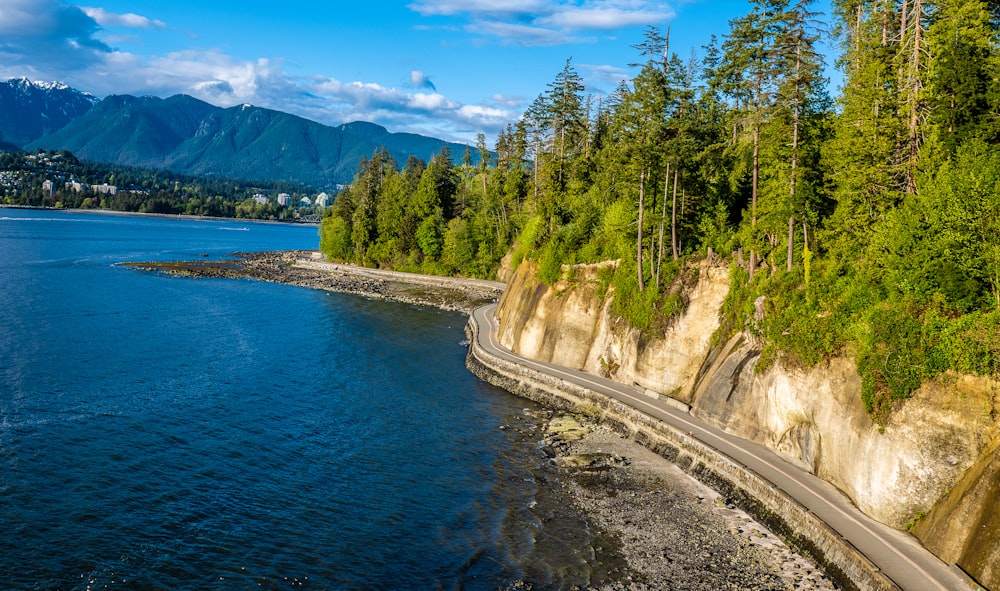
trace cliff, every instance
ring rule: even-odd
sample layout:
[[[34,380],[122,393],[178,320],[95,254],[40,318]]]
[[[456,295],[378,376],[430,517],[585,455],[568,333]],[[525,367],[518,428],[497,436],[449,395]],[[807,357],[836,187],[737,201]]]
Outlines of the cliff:
[[[1000,399],[1000,383],[990,379],[950,375],[926,384],[896,410],[884,427],[871,422],[861,402],[861,385],[853,359],[844,357],[807,370],[788,368],[779,362],[759,373],[756,368],[758,350],[740,333],[714,348],[710,339],[720,324],[720,308],[728,290],[728,271],[705,263],[699,269],[699,282],[686,294],[687,310],[662,334],[645,337],[612,314],[609,306],[614,293],[599,281],[599,265],[576,266],[566,275],[572,278],[547,286],[537,281],[534,266],[526,261],[515,272],[497,310],[501,343],[519,354],[595,373],[661,393],[691,405],[691,413],[728,431],[767,446],[837,486],[867,515],[899,529],[915,524],[914,533],[946,562],[958,564],[988,587],[1000,590],[1000,525],[993,503],[1000,488],[1000,431],[995,410]]]

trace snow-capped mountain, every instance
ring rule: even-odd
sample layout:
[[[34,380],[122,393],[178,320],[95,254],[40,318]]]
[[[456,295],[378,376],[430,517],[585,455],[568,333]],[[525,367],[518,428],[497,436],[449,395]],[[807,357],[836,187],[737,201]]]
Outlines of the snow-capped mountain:
[[[0,82],[0,144],[6,143],[17,147],[21,147],[47,134],[57,131],[76,118],[88,112],[100,100],[91,94],[78,91],[58,82],[34,82],[23,77]]]

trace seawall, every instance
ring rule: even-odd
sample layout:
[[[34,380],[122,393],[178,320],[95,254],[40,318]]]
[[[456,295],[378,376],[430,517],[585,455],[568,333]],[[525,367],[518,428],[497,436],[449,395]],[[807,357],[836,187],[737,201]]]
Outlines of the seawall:
[[[552,407],[568,409],[584,405],[601,409],[601,420],[624,436],[632,438],[731,499],[738,505],[785,539],[794,547],[817,562],[836,583],[846,589],[885,591],[900,589],[852,545],[805,508],[762,477],[713,448],[675,428],[598,392],[496,356],[480,347],[479,327],[473,315],[467,326],[470,344],[466,365],[478,377],[518,395]]]

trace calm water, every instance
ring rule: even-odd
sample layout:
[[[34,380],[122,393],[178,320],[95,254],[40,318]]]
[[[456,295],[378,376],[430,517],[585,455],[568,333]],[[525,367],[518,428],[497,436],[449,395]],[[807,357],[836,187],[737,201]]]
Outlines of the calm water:
[[[465,369],[462,315],[298,288],[247,281],[170,278],[114,265],[121,261],[185,259],[223,256],[233,251],[316,248],[316,228],[229,221],[205,221],[0,209],[0,589],[494,589],[523,576],[542,588],[563,588],[588,581],[590,546],[586,525],[554,488],[538,484],[549,476],[525,402],[480,382]]]

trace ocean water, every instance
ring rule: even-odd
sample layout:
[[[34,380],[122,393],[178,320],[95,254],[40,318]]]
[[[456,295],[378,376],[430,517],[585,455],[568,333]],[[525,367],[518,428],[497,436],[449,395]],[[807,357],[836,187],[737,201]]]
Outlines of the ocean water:
[[[118,262],[222,257],[234,251],[316,248],[316,228],[236,221],[171,219],[72,212],[0,209],[0,588],[11,590],[60,589],[200,590],[205,589],[499,589],[522,577],[541,589],[560,589],[590,582],[595,566],[587,523],[561,496],[540,449],[533,405],[479,381],[464,368],[464,317],[456,313],[253,281],[174,278],[118,266]]]

